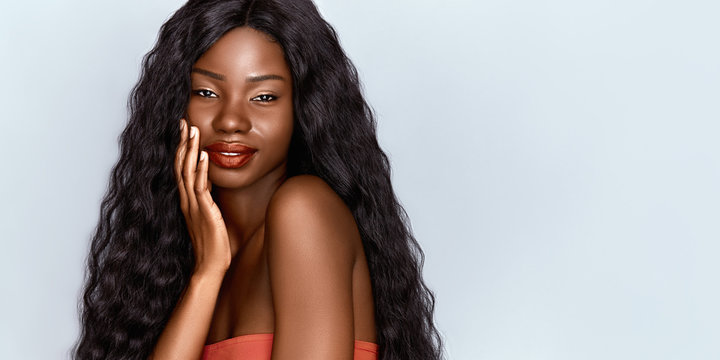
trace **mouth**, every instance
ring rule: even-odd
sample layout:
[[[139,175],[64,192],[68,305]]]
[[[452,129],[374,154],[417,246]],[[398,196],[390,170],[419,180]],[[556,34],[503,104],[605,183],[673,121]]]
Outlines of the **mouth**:
[[[238,143],[230,143],[218,142],[204,147],[208,154],[209,160],[219,167],[226,168],[235,169],[243,166],[251,160],[257,149]]]

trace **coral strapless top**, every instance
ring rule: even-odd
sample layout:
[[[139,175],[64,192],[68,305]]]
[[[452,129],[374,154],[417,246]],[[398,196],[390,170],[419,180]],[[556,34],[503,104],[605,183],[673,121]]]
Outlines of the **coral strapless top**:
[[[239,336],[204,346],[202,360],[234,360],[238,359],[249,360],[270,360],[274,333],[267,334],[252,334]],[[355,340],[354,345],[354,360],[378,360],[378,345],[374,343],[359,340]]]

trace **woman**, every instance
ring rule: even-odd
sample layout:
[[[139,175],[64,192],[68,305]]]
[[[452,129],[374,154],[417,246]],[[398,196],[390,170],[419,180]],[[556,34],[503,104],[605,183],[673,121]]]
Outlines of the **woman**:
[[[156,47],[144,58],[142,77],[130,96],[131,117],[121,137],[121,157],[114,168],[91,247],[82,309],[82,333],[73,353],[79,359],[241,358],[246,359],[441,359],[441,339],[433,321],[434,297],[421,278],[423,254],[412,234],[391,186],[389,161],[377,142],[374,116],[363,98],[356,70],[342,50],[333,28],[323,20],[310,0],[189,1],[163,25]]]

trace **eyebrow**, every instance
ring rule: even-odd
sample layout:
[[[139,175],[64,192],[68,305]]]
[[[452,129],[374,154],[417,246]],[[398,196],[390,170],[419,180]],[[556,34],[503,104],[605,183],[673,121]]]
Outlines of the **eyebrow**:
[[[268,74],[266,75],[249,76],[246,78],[246,82],[259,82],[267,80],[278,80],[282,81],[286,80],[282,76],[273,74]]]
[[[279,80],[284,82],[285,78],[279,75],[273,74],[268,74],[266,75],[253,75],[246,77],[246,82],[254,82],[252,83],[259,82],[269,80]],[[220,74],[216,73],[200,68],[193,68],[192,71],[193,72],[213,78],[218,80],[225,81],[225,76]]]
[[[199,73],[200,74],[219,80],[224,81],[226,76],[219,74],[203,69],[199,68],[193,68],[191,72]]]

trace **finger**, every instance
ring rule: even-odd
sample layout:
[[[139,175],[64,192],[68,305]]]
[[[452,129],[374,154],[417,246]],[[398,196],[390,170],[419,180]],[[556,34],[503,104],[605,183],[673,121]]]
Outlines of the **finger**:
[[[191,217],[197,212],[197,202],[194,189],[198,155],[199,133],[198,127],[190,126],[190,132],[187,151],[184,161],[183,176],[186,192],[188,199],[188,205]]]
[[[197,200],[200,211],[203,216],[209,219],[221,219],[222,217],[220,212],[213,200],[209,189],[208,172],[208,168],[209,162],[207,153],[202,150],[200,157],[200,162],[198,166],[197,182],[195,187]]]
[[[205,151],[201,151],[200,154],[198,166],[196,173],[195,189],[197,193],[203,192],[203,191],[207,190],[207,171],[208,167],[207,154]]]
[[[212,190],[212,183],[210,179],[209,178],[209,165],[210,161],[209,156],[206,151],[205,154],[207,159],[206,161],[207,163],[205,171],[206,187],[207,188],[209,193],[211,194]]]
[[[187,202],[188,202],[185,188],[182,173],[183,163],[186,151],[187,144],[186,146],[188,132],[185,120],[181,119],[180,141],[176,152],[174,166],[174,171],[178,188],[180,199],[180,206],[183,211],[187,211]]]
[[[174,165],[174,169],[176,178],[180,181],[182,180],[182,173],[183,161],[186,153],[187,143],[187,137],[188,133],[186,125],[183,119],[181,119],[180,124],[180,140],[176,152]]]

